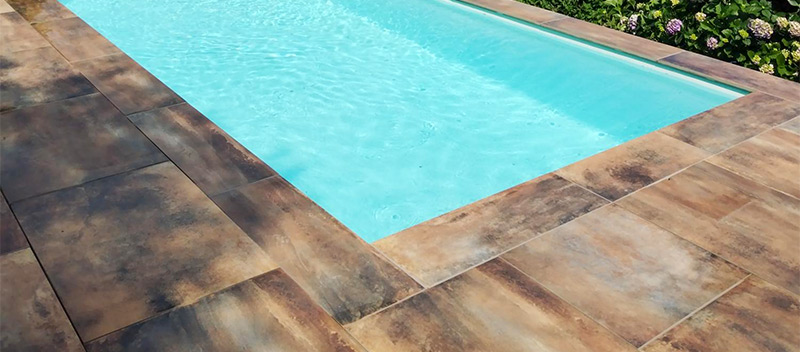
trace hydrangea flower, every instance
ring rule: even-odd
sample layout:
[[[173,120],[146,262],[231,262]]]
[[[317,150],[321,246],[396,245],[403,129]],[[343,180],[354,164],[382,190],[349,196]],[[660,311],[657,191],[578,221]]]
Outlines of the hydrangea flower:
[[[633,14],[628,18],[627,25],[627,29],[630,31],[634,31],[638,28],[639,16],[638,14]]]
[[[752,59],[751,59],[754,64],[759,64],[761,60],[760,56],[756,54],[756,55],[753,56]]]
[[[673,6],[675,6],[679,4],[680,2],[680,0],[671,0],[672,7]]]
[[[697,40],[697,38],[698,38],[696,34],[692,33],[689,37],[689,39],[693,41]]]
[[[755,38],[764,39],[770,39],[771,35],[773,34],[773,30],[770,24],[760,19],[751,19],[748,24],[748,29],[752,34]]]
[[[706,42],[706,45],[709,50],[714,50],[718,48],[718,46],[719,42],[717,38],[713,37],[709,37]]]
[[[800,49],[797,49],[791,53],[792,57],[792,59],[796,61],[800,61]]]
[[[785,59],[788,59],[790,55],[790,53],[788,49],[782,49],[781,51],[782,57],[783,55]]]
[[[784,17],[778,17],[776,20],[776,22],[777,26],[781,29],[786,29],[787,26],[789,26],[789,21]]]
[[[791,21],[790,23],[789,21],[788,31],[791,36],[795,38],[800,38],[800,22],[795,21]]]
[[[656,10],[652,12],[653,18],[660,18],[662,16],[662,12],[660,10]]]
[[[669,20],[666,27],[666,32],[670,35],[674,35],[680,32],[683,24],[681,20],[673,18],[673,19]]]
[[[707,16],[705,13],[701,12],[697,12],[695,15],[695,19],[699,22],[703,22],[706,20]]]
[[[765,64],[761,66],[760,65],[759,71],[763,73],[770,74],[770,75],[774,74],[774,66],[771,64]]]

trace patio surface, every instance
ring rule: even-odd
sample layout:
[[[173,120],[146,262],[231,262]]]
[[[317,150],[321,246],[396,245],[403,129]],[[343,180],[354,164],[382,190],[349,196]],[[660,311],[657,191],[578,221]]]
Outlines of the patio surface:
[[[249,350],[340,351],[800,351],[800,85],[509,0],[472,0],[468,3],[753,91],[741,98],[370,244],[361,240],[56,0],[0,0],[0,160],[0,229],[0,351]]]

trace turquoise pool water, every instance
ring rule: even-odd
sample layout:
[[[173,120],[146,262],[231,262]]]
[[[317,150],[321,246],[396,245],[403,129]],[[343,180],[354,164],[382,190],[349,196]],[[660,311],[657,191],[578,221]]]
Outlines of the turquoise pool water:
[[[61,0],[71,9],[356,233],[371,242],[738,97],[741,93],[446,0],[116,0]]]

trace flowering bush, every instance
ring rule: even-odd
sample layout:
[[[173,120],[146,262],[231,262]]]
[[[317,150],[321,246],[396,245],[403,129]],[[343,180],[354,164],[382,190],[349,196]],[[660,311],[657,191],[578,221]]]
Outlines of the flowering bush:
[[[573,0],[517,0],[523,2],[616,29],[744,66],[756,70],[800,82],[800,9],[797,0],[618,0],[593,1]]]

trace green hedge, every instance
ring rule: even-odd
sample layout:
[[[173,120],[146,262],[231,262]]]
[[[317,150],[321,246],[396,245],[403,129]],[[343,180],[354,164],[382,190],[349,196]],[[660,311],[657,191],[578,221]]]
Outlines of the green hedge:
[[[780,1],[756,0],[610,0],[585,1],[575,0],[517,0],[529,4],[668,44],[791,80],[800,81],[800,9],[797,0]]]

